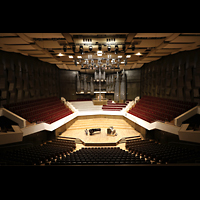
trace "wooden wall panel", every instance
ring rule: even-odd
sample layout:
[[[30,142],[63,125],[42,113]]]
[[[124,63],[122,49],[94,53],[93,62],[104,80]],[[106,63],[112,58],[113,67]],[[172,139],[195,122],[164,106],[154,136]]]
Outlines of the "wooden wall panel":
[[[180,52],[176,54],[166,56],[156,61],[149,63],[144,64],[141,69],[141,96],[146,95],[156,96],[161,97],[180,100],[200,102],[200,96],[199,92],[200,86],[200,49],[196,49],[196,50]],[[156,87],[156,92],[154,91]],[[160,92],[159,90],[160,87]]]
[[[58,96],[58,98],[60,94],[59,81],[59,70],[56,65],[51,64],[41,61],[36,58],[15,53],[10,52],[0,51],[0,92],[1,98],[7,98],[0,103],[3,104],[18,102],[28,100],[53,96]]]

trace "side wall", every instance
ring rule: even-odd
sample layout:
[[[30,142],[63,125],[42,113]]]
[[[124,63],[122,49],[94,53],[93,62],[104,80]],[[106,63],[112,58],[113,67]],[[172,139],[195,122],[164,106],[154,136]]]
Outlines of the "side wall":
[[[1,51],[0,49],[0,97],[7,100],[2,101],[1,104],[12,103],[40,98],[45,97],[55,96],[59,96],[59,70],[57,66],[49,63],[43,62],[34,57],[26,56],[16,53]]]
[[[195,102],[200,102],[200,49],[190,51],[186,51],[171,55],[166,56],[156,61],[149,63],[145,63],[141,69],[141,96],[147,95],[172,99],[188,101]]]

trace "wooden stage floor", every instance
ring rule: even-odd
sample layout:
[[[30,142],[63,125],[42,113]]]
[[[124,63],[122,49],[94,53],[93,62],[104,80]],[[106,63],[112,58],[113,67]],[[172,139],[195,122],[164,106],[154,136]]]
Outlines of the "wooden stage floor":
[[[67,130],[60,135],[62,137],[70,137],[77,138],[81,139],[84,143],[113,143],[118,141],[122,138],[124,137],[141,136],[139,132],[138,132],[129,124],[124,120],[122,119],[112,119],[108,118],[98,117],[99,118],[85,119],[79,119],[74,122]],[[92,128],[101,128],[101,133],[90,136],[85,134],[85,129],[89,129]],[[117,136],[107,136],[107,129],[109,126],[113,126],[117,133]]]

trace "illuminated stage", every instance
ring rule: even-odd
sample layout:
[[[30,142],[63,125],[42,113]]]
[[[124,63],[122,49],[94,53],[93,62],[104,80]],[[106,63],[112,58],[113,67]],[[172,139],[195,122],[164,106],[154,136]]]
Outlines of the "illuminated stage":
[[[80,139],[84,144],[86,146],[116,146],[121,139],[128,137],[140,137],[140,133],[135,130],[130,124],[124,120],[117,117],[112,119],[113,118],[110,118],[90,116],[90,118],[80,119],[76,120],[66,131],[62,133],[61,137],[68,137]],[[87,135],[86,136],[85,129],[89,129],[92,128],[101,128],[101,134]],[[107,129],[109,126],[113,126],[117,133],[117,136],[111,136],[107,135]]]

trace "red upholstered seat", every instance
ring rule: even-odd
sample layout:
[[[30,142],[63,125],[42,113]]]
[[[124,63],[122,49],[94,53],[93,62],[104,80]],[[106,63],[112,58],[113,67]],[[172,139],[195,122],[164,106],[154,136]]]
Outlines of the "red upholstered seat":
[[[140,100],[132,109],[127,112],[142,119],[149,122],[153,122],[157,120],[164,121],[170,121],[193,107],[197,105],[197,103],[191,102],[187,102],[174,100],[157,97],[147,96],[143,96]]]

